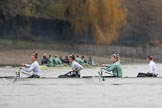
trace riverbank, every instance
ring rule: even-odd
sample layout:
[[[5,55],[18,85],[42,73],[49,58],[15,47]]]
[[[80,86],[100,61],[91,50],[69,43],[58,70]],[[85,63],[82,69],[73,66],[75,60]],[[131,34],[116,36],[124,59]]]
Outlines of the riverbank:
[[[37,53],[39,54],[39,59],[38,57],[39,64],[41,61],[41,59],[44,53],[51,54],[54,56],[54,55],[63,56],[63,58],[67,55],[72,54],[72,52],[61,51],[49,50],[40,50],[34,49],[36,50],[1,50],[0,53],[1,60],[0,61],[0,66],[17,66],[22,63],[29,63],[31,62],[30,59],[31,54],[36,52]],[[80,56],[84,55],[87,60],[89,56],[93,56],[92,57],[95,62],[100,64],[105,63],[111,63],[110,56],[111,55],[101,56],[89,55],[79,54]],[[145,61],[146,60],[134,59],[121,57],[121,62],[124,63],[144,63]],[[76,52],[75,54],[77,54]]]
[[[13,65],[18,64],[22,62],[30,62],[30,55],[34,52],[38,52],[39,54],[39,62],[42,57],[43,53],[50,53],[53,55],[57,54],[63,56],[68,55],[72,53],[79,53],[80,55],[84,55],[88,57],[88,56],[92,56],[94,60],[95,61],[99,63],[111,63],[110,59],[109,59],[111,54],[113,53],[117,53],[120,54],[122,60],[121,61],[121,62],[128,63],[142,63],[147,61],[142,59],[145,59],[148,55],[152,54],[154,57],[156,62],[162,63],[161,53],[162,55],[162,48],[160,47],[153,47],[149,46],[145,47],[140,46],[136,47],[127,46],[111,45],[104,45],[86,44],[80,43],[76,44],[72,43],[60,42],[54,41],[50,42],[44,41],[45,42],[39,41],[33,41],[5,40],[0,40],[0,56],[1,58],[0,65],[6,65],[11,64]]]

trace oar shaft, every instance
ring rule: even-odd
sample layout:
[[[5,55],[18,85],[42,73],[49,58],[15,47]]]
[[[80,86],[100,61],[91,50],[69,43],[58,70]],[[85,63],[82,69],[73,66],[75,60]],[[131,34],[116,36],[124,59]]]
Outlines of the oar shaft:
[[[21,67],[17,73],[16,71],[16,75],[14,81],[13,79],[13,84],[16,82],[18,77],[20,77],[20,75]]]
[[[21,71],[21,73],[28,75],[32,75],[26,72]]]

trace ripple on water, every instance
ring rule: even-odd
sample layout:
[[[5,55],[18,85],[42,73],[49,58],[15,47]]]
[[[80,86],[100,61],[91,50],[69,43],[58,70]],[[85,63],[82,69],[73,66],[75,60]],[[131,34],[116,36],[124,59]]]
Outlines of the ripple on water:
[[[119,108],[119,107],[126,108],[141,108],[145,107],[150,108],[155,105],[158,108],[162,108],[162,102],[161,104],[162,96],[162,91],[161,93],[162,85],[162,78],[152,79],[122,78],[124,79],[106,79],[106,81],[101,81],[99,84],[99,79],[63,79],[31,80],[19,80],[14,84],[8,84],[4,80],[0,79],[0,108],[43,108],[47,107],[58,108],[73,108],[75,105],[78,108],[88,108],[92,107],[97,108],[103,107],[102,108],[114,107]],[[137,72],[141,71],[133,68],[134,67],[127,65],[128,68],[124,70],[124,75],[130,76],[137,75],[137,73],[133,73],[132,70]],[[59,74],[60,70],[48,71],[44,71],[43,75],[48,76],[54,76]],[[5,75],[10,74],[17,70],[16,68],[14,69],[2,69]],[[140,69],[140,66],[135,66],[139,69]],[[142,69],[146,69],[144,66]],[[92,72],[95,70],[93,68]],[[11,82],[13,81],[9,80]]]

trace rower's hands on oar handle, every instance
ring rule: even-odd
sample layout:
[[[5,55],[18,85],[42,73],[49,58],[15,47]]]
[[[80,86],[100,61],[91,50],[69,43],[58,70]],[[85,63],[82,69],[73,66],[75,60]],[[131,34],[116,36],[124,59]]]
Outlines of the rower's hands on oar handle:
[[[101,67],[112,67],[107,64],[102,64]]]
[[[23,63],[22,62],[20,66],[25,67],[25,64]]]
[[[21,69],[26,66],[25,65],[24,63],[23,63],[21,63],[19,68]]]

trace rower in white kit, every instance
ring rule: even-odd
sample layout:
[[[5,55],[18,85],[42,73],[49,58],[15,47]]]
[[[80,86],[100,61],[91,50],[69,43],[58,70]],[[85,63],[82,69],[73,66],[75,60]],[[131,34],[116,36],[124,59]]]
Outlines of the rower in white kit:
[[[154,57],[151,55],[147,57],[147,60],[149,64],[148,63],[149,68],[149,72],[145,73],[138,73],[137,77],[157,77],[158,76],[158,72],[156,64],[154,61]]]
[[[71,55],[68,57],[70,64],[71,62],[72,71],[69,72],[63,75],[60,75],[59,78],[70,77],[80,78],[80,72],[83,68],[84,67],[75,61],[75,58],[76,60],[75,55]]]
[[[41,69],[40,68],[38,61],[37,62],[38,54],[36,53],[34,53],[31,57],[32,64],[31,65],[22,63],[20,66],[20,70],[21,69],[27,72],[33,72],[31,76],[27,77],[30,78],[40,78]]]

